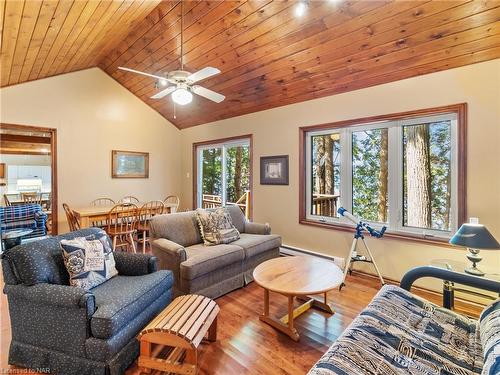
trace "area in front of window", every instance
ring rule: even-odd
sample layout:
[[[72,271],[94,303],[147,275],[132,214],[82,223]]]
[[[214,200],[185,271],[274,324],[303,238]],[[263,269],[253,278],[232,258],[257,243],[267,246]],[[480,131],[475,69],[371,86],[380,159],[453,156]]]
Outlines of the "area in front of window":
[[[307,150],[306,155],[307,180],[306,184],[308,219],[324,222],[343,223],[336,211],[342,205],[362,220],[387,225],[390,231],[397,233],[429,236],[448,237],[456,227],[457,177],[456,158],[456,115],[451,114],[387,121],[376,124],[364,124],[306,133]]]

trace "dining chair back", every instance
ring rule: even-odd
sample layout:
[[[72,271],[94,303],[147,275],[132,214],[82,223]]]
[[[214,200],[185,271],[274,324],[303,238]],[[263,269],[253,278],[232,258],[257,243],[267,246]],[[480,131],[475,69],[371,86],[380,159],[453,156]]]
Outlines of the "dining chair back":
[[[4,199],[5,206],[11,206],[11,203],[9,198],[7,194],[5,194],[3,195]]]
[[[78,220],[71,209],[70,208],[66,203],[62,204],[64,210],[66,214],[66,216],[70,229],[70,231],[75,231],[80,229],[80,224]]]
[[[177,212],[180,204],[180,200],[178,196],[174,195],[168,195],[163,201],[164,203],[169,205],[170,209],[170,213],[173,213]]]
[[[42,205],[42,198],[41,194],[37,193],[33,193],[29,192],[31,193],[21,193],[21,197],[24,203],[26,203],[37,204]]]
[[[149,242],[150,221],[152,217],[165,213],[165,205],[162,201],[156,200],[145,203],[140,209],[138,215],[137,242],[142,244],[142,250],[144,254],[146,250],[146,243]]]
[[[90,202],[90,206],[94,207],[103,206],[113,206],[115,205],[115,201],[113,199],[105,197],[100,197]],[[104,218],[104,220],[95,220],[91,222],[92,226],[95,227],[105,228],[107,224],[107,222]]]
[[[133,196],[126,196],[122,198],[116,203],[139,203],[139,199],[137,197]]]
[[[97,206],[111,206],[115,204],[115,202],[113,199],[105,197],[101,197],[101,198],[94,199],[94,200],[90,202],[90,205],[94,207]]]
[[[113,243],[113,250],[115,250],[119,247],[130,249],[135,253],[136,252],[136,248],[134,240],[134,235],[137,228],[137,219],[138,209],[136,205],[132,203],[118,203],[109,211],[105,228],[106,231],[111,238]]]

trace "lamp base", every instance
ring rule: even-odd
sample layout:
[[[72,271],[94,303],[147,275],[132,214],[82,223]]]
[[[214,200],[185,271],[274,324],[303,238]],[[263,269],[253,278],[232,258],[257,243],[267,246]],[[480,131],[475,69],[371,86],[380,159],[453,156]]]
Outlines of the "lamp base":
[[[482,258],[479,254],[479,250],[471,248],[468,248],[468,252],[469,251],[466,255],[467,259],[472,262],[472,266],[468,267],[464,270],[466,273],[471,274],[477,276],[483,276],[486,274],[485,273],[477,268],[476,264],[480,262]]]
[[[474,266],[476,265],[469,267],[464,270],[466,273],[477,276],[484,276],[485,274],[484,272],[479,269]]]

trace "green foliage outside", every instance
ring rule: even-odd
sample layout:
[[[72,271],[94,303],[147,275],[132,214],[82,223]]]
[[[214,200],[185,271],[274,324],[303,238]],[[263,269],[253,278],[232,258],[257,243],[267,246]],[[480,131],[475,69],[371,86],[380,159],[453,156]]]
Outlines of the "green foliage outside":
[[[227,188],[226,195],[227,202],[236,202],[246,191],[250,189],[249,182],[250,169],[249,146],[226,147],[226,184]],[[202,192],[205,194],[220,196],[222,195],[222,148],[211,148],[203,150],[202,155]]]

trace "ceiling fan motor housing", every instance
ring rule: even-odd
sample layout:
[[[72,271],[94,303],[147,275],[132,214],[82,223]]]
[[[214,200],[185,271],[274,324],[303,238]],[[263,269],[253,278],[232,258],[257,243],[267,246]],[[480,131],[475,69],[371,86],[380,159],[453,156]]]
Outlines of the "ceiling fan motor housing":
[[[176,82],[174,83],[180,83],[185,82],[189,84],[188,79],[187,79],[191,74],[190,72],[179,70],[175,71],[172,71],[168,73],[168,79],[174,81]]]

